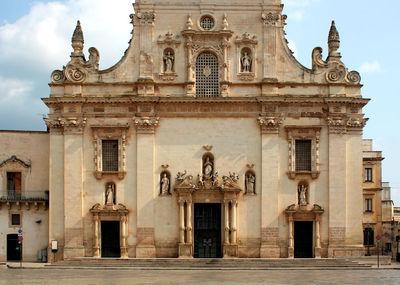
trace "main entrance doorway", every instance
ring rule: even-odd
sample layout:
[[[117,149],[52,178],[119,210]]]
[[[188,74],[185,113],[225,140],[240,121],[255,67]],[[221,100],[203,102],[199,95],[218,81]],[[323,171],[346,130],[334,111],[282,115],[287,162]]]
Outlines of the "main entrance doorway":
[[[222,258],[221,241],[221,204],[194,204],[194,258]]]
[[[104,257],[112,257],[119,258],[121,253],[120,252],[120,222],[118,221],[101,221],[101,256]]]
[[[16,234],[8,234],[7,237],[7,261],[19,261],[21,260],[22,252],[22,244],[19,244],[18,241],[18,235]]]
[[[313,223],[312,221],[309,221],[305,222],[294,222],[294,257],[297,258],[312,258],[313,256]]]

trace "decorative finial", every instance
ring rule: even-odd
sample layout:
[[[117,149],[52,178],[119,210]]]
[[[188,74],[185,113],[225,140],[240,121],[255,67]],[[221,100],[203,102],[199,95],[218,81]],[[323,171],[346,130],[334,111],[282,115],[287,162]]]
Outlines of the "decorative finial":
[[[80,22],[78,19],[77,24],[72,37],[72,48],[74,49],[74,53],[73,51],[72,56],[83,56],[83,52],[84,40],[83,34]]]
[[[227,30],[229,26],[228,19],[227,21],[227,16],[228,15],[224,14],[223,19],[223,30]]]
[[[186,26],[187,30],[191,30],[193,27],[193,23],[192,19],[191,14],[189,14],[187,19]]]
[[[337,50],[339,49],[340,45],[340,40],[339,33],[336,28],[335,23],[333,20],[332,22],[329,34],[328,40],[329,56],[340,56],[340,54]]]

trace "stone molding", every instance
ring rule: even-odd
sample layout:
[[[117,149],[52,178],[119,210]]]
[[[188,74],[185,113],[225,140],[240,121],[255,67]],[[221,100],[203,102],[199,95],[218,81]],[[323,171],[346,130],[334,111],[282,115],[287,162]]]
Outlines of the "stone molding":
[[[94,174],[97,179],[102,179],[104,175],[116,175],[119,179],[123,179],[126,174],[126,156],[127,132],[129,128],[128,124],[123,125],[120,124],[116,125],[91,125],[93,139],[94,155],[95,170]],[[114,172],[107,171],[103,171],[102,164],[102,141],[106,139],[109,140],[111,139],[118,140],[118,171]]]
[[[287,174],[290,179],[294,179],[298,176],[310,175],[313,180],[319,177],[320,169],[320,148],[321,126],[284,126],[287,132],[289,160],[288,161],[288,170]],[[296,171],[296,155],[295,144],[297,139],[304,140],[311,140],[311,171]]]
[[[2,167],[9,163],[13,163],[14,162],[18,163],[22,166],[26,168],[30,168],[32,163],[30,160],[26,162],[21,159],[19,159],[16,155],[12,155],[11,157],[1,162],[0,163],[0,167]]]
[[[344,115],[332,115],[327,117],[327,119],[326,119],[330,135],[331,134],[345,134],[349,132],[362,132],[368,120],[368,118],[363,118],[359,116],[357,117],[348,117]]]
[[[56,134],[82,134],[86,125],[87,119],[85,118],[70,117],[68,118],[44,118],[44,120],[51,133]]]

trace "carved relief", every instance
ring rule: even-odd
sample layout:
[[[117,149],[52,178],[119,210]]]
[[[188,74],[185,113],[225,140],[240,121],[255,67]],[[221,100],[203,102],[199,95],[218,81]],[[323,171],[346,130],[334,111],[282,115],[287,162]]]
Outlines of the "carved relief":
[[[138,133],[153,133],[155,132],[155,128],[158,126],[160,117],[136,117],[133,119]]]
[[[280,19],[280,14],[278,13],[274,13],[271,12],[267,13],[263,13],[261,16],[262,22],[263,20],[264,25],[269,26],[276,26]]]
[[[74,83],[82,83],[86,81],[88,77],[89,73],[98,71],[99,65],[100,55],[98,50],[93,47],[89,48],[89,59],[87,62],[83,53],[84,43],[83,33],[81,27],[79,20],[74,32],[72,39],[71,44],[74,51],[71,54],[71,60],[63,70],[54,70],[51,76],[52,83],[61,84],[67,81]]]
[[[252,69],[253,61],[251,52],[249,48],[243,48],[241,52],[241,61],[240,59],[241,67],[241,72],[248,73],[252,72]]]
[[[140,12],[136,13],[136,16],[139,21],[140,24],[143,25],[153,25],[155,20],[156,15],[154,12],[150,11],[145,11],[147,12]]]
[[[361,80],[360,74],[358,72],[354,71],[349,72],[341,60],[341,56],[338,50],[340,46],[340,38],[334,22],[332,23],[328,38],[329,55],[326,61],[322,59],[322,49],[319,47],[313,49],[312,56],[312,66],[315,76],[324,80],[329,83],[345,83],[355,85],[359,84]],[[323,78],[320,77],[322,74]]]
[[[279,132],[279,128],[283,120],[281,119],[283,118],[275,117],[263,117],[261,116],[257,119],[259,124],[260,124],[262,133],[266,134],[271,133],[277,133]]]
[[[329,128],[329,132],[335,134],[344,134],[348,131],[354,130],[357,131],[362,131],[362,130],[365,126],[368,120],[367,118],[357,117],[351,117],[339,116],[333,117],[335,116],[331,116],[327,118],[327,123]]]

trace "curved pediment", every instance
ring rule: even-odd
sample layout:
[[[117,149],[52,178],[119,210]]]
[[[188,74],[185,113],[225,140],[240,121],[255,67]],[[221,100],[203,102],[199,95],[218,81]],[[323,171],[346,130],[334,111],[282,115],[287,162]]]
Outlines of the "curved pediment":
[[[26,162],[14,155],[9,158],[1,162],[0,163],[0,167],[2,167],[9,163],[13,163],[14,162],[18,163],[24,167],[27,168],[31,167],[31,161],[28,161]]]

